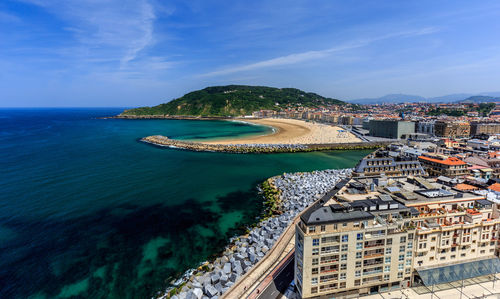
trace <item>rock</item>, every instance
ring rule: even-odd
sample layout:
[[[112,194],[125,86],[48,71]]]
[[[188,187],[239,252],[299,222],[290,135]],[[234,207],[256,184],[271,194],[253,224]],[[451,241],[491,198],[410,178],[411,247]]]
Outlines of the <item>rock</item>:
[[[263,253],[267,253],[269,250],[269,248],[268,247],[264,245],[261,249],[261,250]]]
[[[216,290],[220,293],[218,294],[222,294],[223,287],[221,283],[220,282],[214,285],[215,289],[218,289]]]
[[[211,297],[215,296],[219,294],[219,292],[215,287],[211,285],[207,285],[206,287],[205,285],[205,294],[209,296],[210,297]]]
[[[219,281],[221,282],[219,283],[225,284],[229,279],[229,278],[226,274],[222,274],[220,277]]]
[[[230,274],[231,272],[231,263],[225,263],[223,268],[223,272],[226,274]]]
[[[219,280],[220,279],[219,275],[215,274],[211,276],[211,282],[212,284],[216,284]]]
[[[201,299],[203,295],[202,289],[196,288],[192,290],[188,293],[186,299]]]

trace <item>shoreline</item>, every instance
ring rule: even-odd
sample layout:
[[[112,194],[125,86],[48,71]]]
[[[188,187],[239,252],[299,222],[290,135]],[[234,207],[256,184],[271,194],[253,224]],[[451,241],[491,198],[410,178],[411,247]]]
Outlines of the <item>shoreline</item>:
[[[200,297],[205,295],[209,297],[220,296],[226,292],[242,277],[252,269],[271,249],[275,243],[297,215],[320,197],[325,194],[341,179],[351,175],[352,169],[331,169],[319,171],[287,173],[269,178],[258,186],[260,193],[263,197],[263,204],[264,208],[261,217],[257,219],[255,223],[249,226],[247,233],[230,238],[228,244],[219,256],[201,263],[194,269],[189,269],[163,292],[158,292],[156,298],[164,299],[169,298],[177,299],[186,297],[190,294]]]

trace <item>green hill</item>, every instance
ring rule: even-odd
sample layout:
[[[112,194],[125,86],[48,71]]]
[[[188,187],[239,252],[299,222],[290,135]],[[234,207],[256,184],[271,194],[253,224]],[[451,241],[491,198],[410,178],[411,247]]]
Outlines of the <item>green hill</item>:
[[[290,88],[277,88],[257,86],[229,85],[227,86],[215,86],[192,92],[172,101],[152,107],[144,107],[126,110],[119,115],[124,116],[162,115],[203,116],[237,116],[250,114],[254,111],[264,109],[277,110],[289,107],[315,107],[336,104],[342,105],[346,103],[337,99],[326,98],[314,93],[305,92],[298,89]]]

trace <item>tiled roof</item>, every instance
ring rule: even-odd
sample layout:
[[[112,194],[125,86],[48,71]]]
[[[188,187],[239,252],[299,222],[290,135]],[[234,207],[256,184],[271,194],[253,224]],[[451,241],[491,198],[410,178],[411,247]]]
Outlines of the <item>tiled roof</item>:
[[[419,156],[419,159],[423,159],[424,160],[433,162],[441,164],[450,165],[464,165],[467,164],[463,161],[455,157],[450,157],[444,160],[437,159],[425,156]]]
[[[498,192],[500,192],[500,183],[497,183],[493,184],[489,187],[488,188],[488,189]]]

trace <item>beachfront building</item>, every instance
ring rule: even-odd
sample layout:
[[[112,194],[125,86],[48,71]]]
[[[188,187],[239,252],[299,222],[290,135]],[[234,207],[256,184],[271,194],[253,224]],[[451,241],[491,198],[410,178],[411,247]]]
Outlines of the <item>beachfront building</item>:
[[[388,150],[379,150],[363,158],[356,166],[353,173],[353,176],[379,176],[383,174],[390,177],[395,176],[405,176],[409,175],[418,176],[425,175],[425,171],[420,162],[419,161],[408,156],[403,156],[399,155],[395,156],[390,155]]]
[[[361,295],[397,289],[403,287],[422,285],[427,287],[469,278],[496,273],[500,264],[495,254],[500,230],[500,219],[497,205],[468,189],[452,188],[430,179],[409,176],[396,178],[379,177],[363,178],[359,177],[341,181],[326,195],[303,213],[296,227],[295,274],[296,285],[302,298],[351,298]]]
[[[412,210],[395,201],[389,195],[381,195],[375,198],[368,198],[369,191],[364,198],[349,202],[333,198],[309,208],[301,217],[301,221],[296,225],[295,280],[297,287],[302,298],[322,297],[329,298],[333,296],[337,298],[366,294],[409,286],[411,281],[413,258],[413,242],[415,229],[411,224]],[[359,196],[358,191],[351,195]],[[337,191],[342,190],[340,186]]]
[[[456,157],[451,157],[444,155],[433,153],[426,153],[420,157],[419,155],[419,160],[422,164],[427,172],[431,176],[444,176],[451,177],[464,176],[469,174],[467,167],[468,164]]]
[[[493,135],[500,134],[500,123],[482,123],[475,122],[471,123],[471,132],[470,132],[472,136],[481,135]]]
[[[470,130],[471,128],[469,123],[463,122],[453,122],[441,121],[437,121],[434,125],[434,132],[436,136],[451,138],[462,137],[466,137],[470,136]]]
[[[396,139],[401,139],[403,135],[407,135],[415,133],[415,123],[410,121],[392,120],[370,120],[369,127],[370,135],[376,137],[380,137]]]

